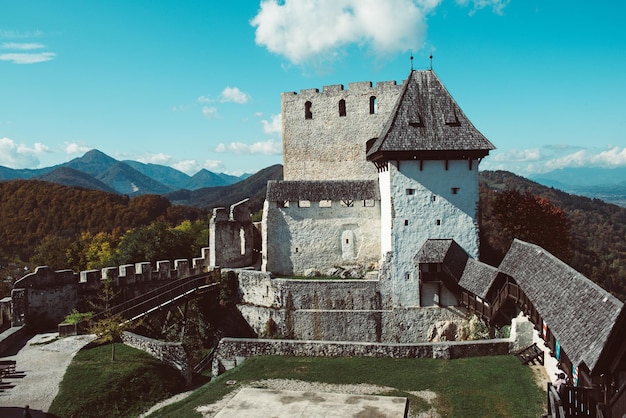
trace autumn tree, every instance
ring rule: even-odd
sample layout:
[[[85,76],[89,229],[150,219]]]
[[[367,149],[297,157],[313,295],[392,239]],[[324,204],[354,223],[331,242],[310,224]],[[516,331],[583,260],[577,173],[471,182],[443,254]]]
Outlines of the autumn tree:
[[[570,256],[570,241],[571,237],[570,224],[564,211],[551,203],[547,198],[533,195],[529,192],[521,193],[512,189],[495,193],[490,211],[489,228],[491,245],[498,252],[504,255],[515,238],[539,245],[567,263]]]

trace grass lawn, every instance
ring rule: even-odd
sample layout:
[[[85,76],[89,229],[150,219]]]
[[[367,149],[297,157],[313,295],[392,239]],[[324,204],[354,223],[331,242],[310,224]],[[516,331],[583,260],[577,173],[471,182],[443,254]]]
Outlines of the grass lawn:
[[[51,416],[64,417],[129,417],[136,416],[159,401],[185,390],[185,381],[178,371],[144,352],[122,344],[115,344],[115,361],[111,361],[111,344],[98,346],[87,346],[78,352],[69,366],[59,387],[59,392],[48,411]]]
[[[288,357],[250,357],[243,365],[220,376],[197,390],[183,401],[164,408],[151,416],[166,417],[198,417],[202,415],[194,411],[196,407],[216,402],[229,392],[253,381],[267,379],[293,379],[338,384],[349,384],[368,383],[395,388],[385,395],[409,397],[411,414],[431,408],[425,401],[407,393],[411,391],[430,390],[436,392],[435,406],[441,417],[539,417],[544,411],[544,393],[534,381],[532,370],[523,365],[513,356],[484,357],[453,360],[417,359],[332,358]],[[230,385],[225,382],[235,380],[237,385]]]

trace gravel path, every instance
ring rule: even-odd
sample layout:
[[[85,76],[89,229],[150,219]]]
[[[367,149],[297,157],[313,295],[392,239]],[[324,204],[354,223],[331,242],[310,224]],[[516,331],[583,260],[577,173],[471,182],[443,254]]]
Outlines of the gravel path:
[[[58,388],[67,368],[76,352],[85,345],[93,340],[96,336],[86,335],[69,337],[58,339],[58,333],[36,334],[14,355],[2,358],[2,360],[16,360],[16,374],[2,379],[2,383],[0,387],[0,417],[22,417],[22,408],[26,405],[30,406],[33,418],[45,416],[43,412],[47,412],[54,398],[58,392]]]

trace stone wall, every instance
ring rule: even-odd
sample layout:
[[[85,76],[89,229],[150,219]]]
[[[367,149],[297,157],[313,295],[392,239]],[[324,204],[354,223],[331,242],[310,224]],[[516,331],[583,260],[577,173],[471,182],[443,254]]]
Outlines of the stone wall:
[[[192,381],[192,371],[188,356],[181,342],[166,342],[157,340],[125,331],[121,337],[123,343],[146,352],[158,359],[170,365],[180,371],[185,379],[187,385],[190,385]]]
[[[457,342],[407,344],[387,344],[360,342],[300,341],[290,340],[246,339],[224,338],[220,342],[215,352],[212,368],[212,374],[216,376],[241,363],[248,357],[264,355],[329,357],[424,358],[433,358],[450,359],[481,356],[504,355],[509,353],[510,341],[505,339]]]
[[[374,87],[371,82],[350,83],[346,90],[343,85],[324,86],[321,92],[317,89],[301,90],[298,95],[294,92],[282,94],[283,141],[284,180],[350,180],[375,179],[377,175],[374,165],[365,160],[366,141],[379,135],[392,110],[401,89],[395,81],[378,82]],[[341,112],[342,103],[345,110],[344,117]]]
[[[406,161],[389,163],[389,178],[385,177],[386,183],[381,182],[381,186],[390,188],[391,207],[392,211],[391,225],[384,228],[383,232],[391,236],[382,240],[390,243],[393,254],[390,267],[390,276],[393,281],[392,298],[394,306],[420,306],[419,276],[415,267],[414,256],[427,240],[440,238],[453,239],[473,258],[478,258],[478,225],[477,221],[478,193],[478,164],[475,160],[472,165],[466,160],[452,160],[448,161]]]
[[[206,271],[208,264],[208,248],[203,248],[201,257],[190,260],[182,259],[174,260],[174,266],[172,270],[170,261],[158,261],[155,268],[145,262],[74,273],[70,270],[54,271],[46,266],[39,266],[31,273],[16,281],[11,292],[11,326],[19,326],[29,324],[40,328],[58,325],[74,308],[84,312],[91,309],[86,301],[98,293],[102,280],[112,280],[120,292],[122,297],[126,300],[166,283],[167,281],[190,276]]]
[[[215,208],[209,223],[209,245],[210,251],[209,262],[211,266],[215,266],[236,268],[249,266],[253,264],[254,260],[254,236],[257,231],[253,226],[248,198],[231,206],[229,211],[225,208]]]
[[[463,339],[467,337],[467,315],[464,309],[454,306],[444,308],[434,307],[394,308],[385,305],[379,280],[306,280],[272,279],[270,274],[244,270],[239,272],[240,301],[238,309],[257,335],[268,335],[268,330],[273,329],[273,336],[302,340],[357,341],[407,343]]]
[[[263,270],[272,272],[278,275],[304,275],[307,270],[312,269],[324,274],[335,266],[356,265],[366,268],[376,268],[380,257],[380,204],[376,201],[369,201],[367,207],[364,200],[353,201],[350,208],[340,201],[317,202],[307,201],[308,207],[302,207],[301,202],[289,202],[288,207],[284,207],[281,202],[265,202],[263,222]]]

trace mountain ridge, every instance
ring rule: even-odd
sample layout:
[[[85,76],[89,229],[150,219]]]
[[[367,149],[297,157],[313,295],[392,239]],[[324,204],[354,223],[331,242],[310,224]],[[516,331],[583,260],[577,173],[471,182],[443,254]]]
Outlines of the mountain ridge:
[[[16,169],[0,166],[0,181],[7,181],[21,179],[38,179],[68,186],[84,187],[133,196],[148,194],[163,194],[182,189],[197,190],[202,188],[229,185],[241,181],[250,176],[248,173],[238,177],[222,173],[214,173],[206,169],[202,169],[192,176],[168,166],[129,160],[119,161],[96,149],[92,149],[80,157],[75,158],[65,163],[39,169]],[[59,170],[64,167],[71,170]]]

